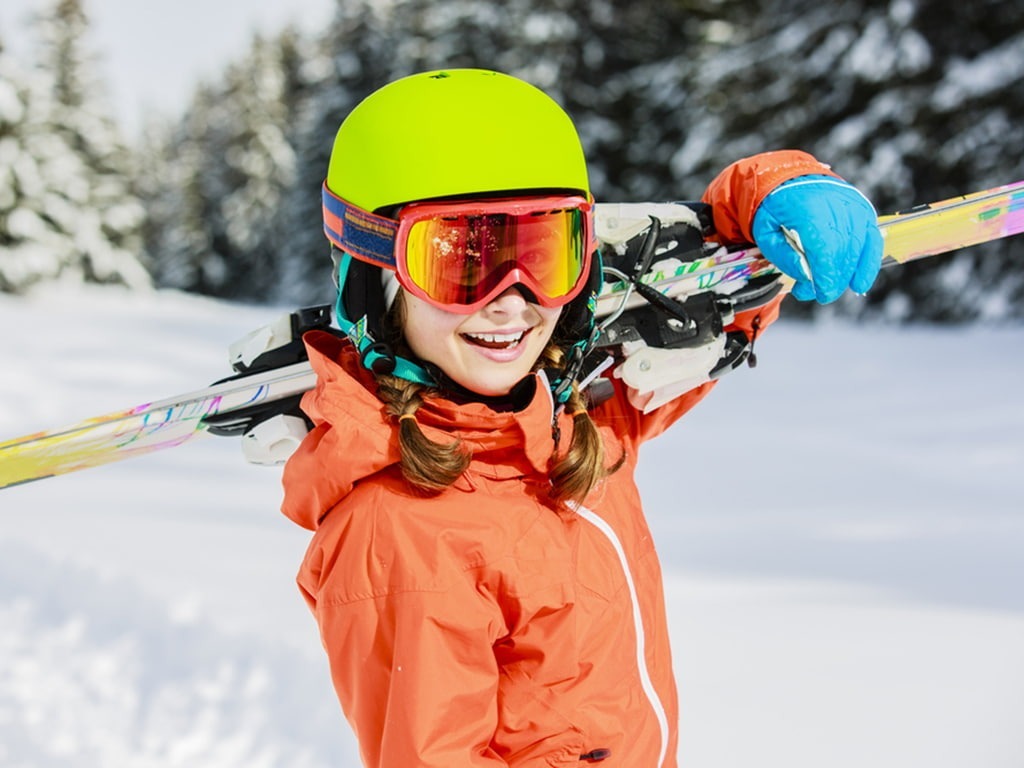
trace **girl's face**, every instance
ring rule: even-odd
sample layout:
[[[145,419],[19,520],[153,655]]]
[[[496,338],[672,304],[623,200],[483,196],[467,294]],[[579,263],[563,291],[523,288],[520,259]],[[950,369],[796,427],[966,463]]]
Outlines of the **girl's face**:
[[[404,294],[404,336],[412,352],[421,359],[439,366],[453,381],[472,392],[486,396],[501,396],[509,393],[513,386],[529,373],[550,340],[561,312],[561,308],[548,308],[528,302],[517,287],[511,287],[478,311],[469,315],[448,312],[408,293]]]

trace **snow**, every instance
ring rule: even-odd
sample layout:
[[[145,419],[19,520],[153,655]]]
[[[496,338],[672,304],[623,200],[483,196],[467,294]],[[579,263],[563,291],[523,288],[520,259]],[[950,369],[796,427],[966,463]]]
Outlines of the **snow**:
[[[1018,482],[1024,462],[1024,410],[1020,403],[1024,328],[901,329],[821,323],[775,327],[758,342],[759,368],[735,373],[682,424],[644,449],[641,482],[663,564],[682,706],[680,754],[688,768],[725,768],[746,764],[782,768],[1019,766],[1024,737],[1024,494]],[[279,515],[279,470],[245,465],[236,441],[213,438],[147,457],[0,492],[0,762],[4,766],[357,766],[359,759],[332,692],[316,629],[292,581],[309,535]],[[0,298],[0,439],[193,388],[225,374],[227,344],[277,316],[277,309],[231,305],[168,292],[129,293],[110,288]]]

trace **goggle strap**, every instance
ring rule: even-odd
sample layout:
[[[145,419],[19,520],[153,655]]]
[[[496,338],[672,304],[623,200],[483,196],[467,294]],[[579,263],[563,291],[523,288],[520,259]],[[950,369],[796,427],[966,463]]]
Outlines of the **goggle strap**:
[[[327,238],[338,248],[362,260],[390,270],[396,270],[394,245],[398,230],[398,222],[372,213],[350,204],[333,194],[324,183],[322,190],[324,229]]]

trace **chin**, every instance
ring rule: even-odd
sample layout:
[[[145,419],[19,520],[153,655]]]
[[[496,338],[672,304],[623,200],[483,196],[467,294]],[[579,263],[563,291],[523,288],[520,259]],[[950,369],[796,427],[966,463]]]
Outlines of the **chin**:
[[[487,397],[500,397],[509,394],[513,388],[524,376],[529,375],[528,371],[521,374],[506,375],[482,378],[478,377],[457,382],[462,386],[474,393]]]
[[[492,384],[486,385],[478,383],[473,385],[463,385],[472,392],[487,397],[501,397],[509,394],[514,386],[519,380],[518,378],[515,382],[504,384]]]

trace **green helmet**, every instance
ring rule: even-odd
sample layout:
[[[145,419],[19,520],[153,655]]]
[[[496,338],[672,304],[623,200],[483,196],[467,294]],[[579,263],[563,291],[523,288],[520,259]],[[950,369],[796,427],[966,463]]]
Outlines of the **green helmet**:
[[[342,124],[335,138],[326,181],[328,188],[342,199],[370,211],[413,201],[486,193],[534,190],[573,190],[589,195],[586,165],[580,141],[571,119],[556,102],[536,87],[509,75],[484,70],[458,69],[417,74],[389,83],[357,105]]]

